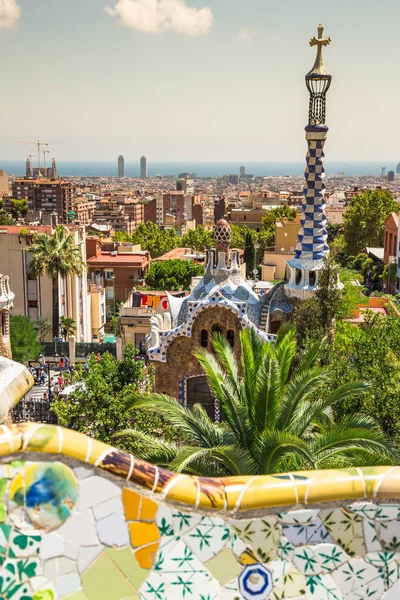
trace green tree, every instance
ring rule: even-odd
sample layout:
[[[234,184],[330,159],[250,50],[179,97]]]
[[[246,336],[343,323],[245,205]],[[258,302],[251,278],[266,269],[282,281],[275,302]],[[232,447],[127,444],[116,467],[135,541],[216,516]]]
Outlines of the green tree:
[[[131,343],[124,347],[124,356],[122,361],[118,361],[109,353],[103,354],[99,361],[93,354],[89,360],[87,370],[79,365],[73,373],[68,377],[71,383],[78,384],[67,398],[56,400],[52,406],[58,417],[61,425],[75,429],[105,443],[114,444],[118,442],[119,447],[136,454],[141,446],[141,441],[115,437],[117,431],[128,426],[140,427],[142,431],[156,435],[161,433],[171,440],[178,439],[173,428],[158,415],[150,411],[135,410],[127,412],[136,395],[151,390],[154,382],[153,368],[137,358],[138,351]]]
[[[63,337],[65,341],[67,341],[69,336],[73,336],[76,330],[76,324],[73,318],[69,317],[61,316],[59,321],[60,325],[59,332],[61,336],[62,337]]]
[[[149,251],[152,258],[156,258],[164,254],[177,247],[181,246],[182,242],[182,238],[177,235],[175,229],[162,230],[155,224],[149,221],[141,223],[127,240],[135,244],[140,244],[143,249]]]
[[[298,339],[300,344],[306,343],[310,339],[317,339],[325,335],[330,336],[333,321],[341,312],[342,308],[343,292],[338,288],[339,276],[339,267],[330,255],[325,255],[322,267],[318,273],[318,285],[314,298],[310,298],[297,305],[294,312],[294,322],[297,332]]]
[[[34,322],[27,316],[10,314],[10,340],[13,360],[24,364],[29,360],[36,360],[43,350],[43,347],[39,341],[37,335]]]
[[[28,200],[24,199],[12,199],[11,202],[12,207],[11,209],[11,213],[14,219],[18,219],[25,216],[27,214],[28,210]]]
[[[42,342],[46,341],[50,338],[52,331],[52,326],[51,322],[46,317],[38,316],[36,320],[34,325],[36,330],[39,341]]]
[[[365,324],[356,327],[352,324],[344,321],[338,323],[335,336],[334,342],[329,352],[329,367],[332,374],[331,386],[363,379],[372,383],[372,387],[365,396],[340,402],[335,408],[335,412],[339,416],[362,411],[376,419],[386,434],[400,440],[400,319],[395,313],[385,317],[367,311],[364,316]]]
[[[58,226],[53,235],[45,234],[38,234],[35,239],[35,243],[27,249],[32,257],[29,267],[32,273],[37,277],[46,274],[51,278],[52,282],[53,328],[53,336],[57,338],[59,330],[59,277],[65,277],[69,275],[82,275],[84,271],[85,265],[81,252],[80,247],[75,246],[74,237],[67,229],[62,226]]]
[[[249,234],[251,236],[254,243],[257,241],[258,237],[256,230],[251,229],[247,226],[238,226],[231,223],[231,248],[242,249],[244,250],[246,245],[246,238]]]
[[[191,281],[192,277],[198,276],[203,274],[204,270],[203,266],[190,261],[175,259],[158,262],[153,262],[145,278],[145,282],[148,287],[155,290],[186,290],[190,288]]]
[[[213,338],[214,354],[199,349],[195,354],[206,374],[212,395],[219,401],[222,424],[212,422],[202,407],[185,408],[166,395],[149,394],[136,400],[132,405],[137,408],[157,410],[188,440],[186,444],[177,444],[142,433],[137,429],[125,430],[123,434],[143,441],[141,457],[179,472],[187,472],[207,476],[278,473],[307,468],[324,468],[395,463],[397,457],[390,442],[386,439],[373,419],[360,414],[348,415],[336,422],[332,416],[332,409],[339,401],[362,396],[370,388],[367,384],[352,382],[335,388],[324,398],[322,394],[330,379],[330,372],[317,364],[322,344],[314,343],[302,356],[297,367],[293,367],[297,349],[294,330],[286,328],[280,332],[276,344],[264,343],[252,327],[241,332],[241,370],[232,349],[223,336],[218,335]]]
[[[245,243],[244,256],[244,261],[246,265],[246,279],[254,279],[253,271],[256,265],[256,254],[253,239],[249,231],[246,235]]]
[[[206,249],[212,248],[214,243],[213,238],[213,232],[205,229],[202,225],[198,225],[194,230],[187,231],[189,232],[183,236],[182,242],[182,246],[186,248],[190,248],[194,251],[202,252]]]
[[[1,198],[0,201],[0,224],[1,226],[5,226],[14,224],[14,220],[10,217],[4,208],[4,202]]]
[[[362,195],[354,197],[351,201],[350,205],[344,215],[344,226],[343,231],[345,246],[345,251],[348,256],[354,256],[363,251],[367,247],[383,247],[384,223],[391,212],[397,213],[399,209],[398,205],[389,191],[376,189],[377,190],[367,190]]]

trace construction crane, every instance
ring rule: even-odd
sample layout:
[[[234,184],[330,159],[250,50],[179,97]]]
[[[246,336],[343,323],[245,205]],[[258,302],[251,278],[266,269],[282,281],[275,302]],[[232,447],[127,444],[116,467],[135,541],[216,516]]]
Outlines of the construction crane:
[[[31,142],[23,141],[17,141],[12,143],[14,143],[32,145],[36,145],[37,147],[38,167],[40,170],[41,164],[40,157],[41,147],[44,146],[48,146],[49,144],[50,143],[41,142],[38,140],[36,141]]]

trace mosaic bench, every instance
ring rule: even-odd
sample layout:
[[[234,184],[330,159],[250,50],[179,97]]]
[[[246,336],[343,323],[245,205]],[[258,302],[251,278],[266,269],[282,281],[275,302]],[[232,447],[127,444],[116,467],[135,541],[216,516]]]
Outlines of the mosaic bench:
[[[250,599],[377,600],[400,600],[400,467],[300,472],[282,475],[212,479],[173,474],[73,431],[50,425],[22,424],[0,429],[0,600],[218,600]]]

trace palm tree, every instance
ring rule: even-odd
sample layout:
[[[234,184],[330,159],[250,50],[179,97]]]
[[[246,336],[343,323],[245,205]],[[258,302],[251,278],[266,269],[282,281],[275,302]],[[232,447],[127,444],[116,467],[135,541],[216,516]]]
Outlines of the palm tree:
[[[192,409],[181,406],[174,399],[164,395],[152,394],[136,398],[131,408],[141,407],[157,411],[182,433],[182,444],[172,443],[130,428],[118,434],[122,436],[133,435],[140,443],[139,457],[176,471],[208,476],[279,473],[307,468],[324,468],[391,464],[397,460],[391,444],[384,436],[375,421],[366,416],[351,414],[335,423],[332,409],[337,402],[361,395],[372,389],[368,384],[357,382],[343,385],[331,392],[328,387],[329,371],[318,364],[323,342],[316,342],[299,358],[294,329],[286,327],[280,331],[275,345],[264,343],[252,327],[241,332],[241,365],[236,359],[228,342],[219,334],[213,338],[214,355],[202,349],[195,353],[205,372],[211,392],[220,404],[222,423],[214,423],[199,404]]]
[[[69,317],[61,316],[60,319],[60,334],[67,342],[68,336],[73,336],[76,330],[76,325],[75,320]]]
[[[57,226],[53,235],[45,234],[38,234],[35,239],[35,243],[26,250],[33,256],[28,268],[37,277],[46,274],[52,279],[53,333],[53,337],[57,337],[59,330],[59,289],[58,284],[60,276],[64,278],[69,275],[82,275],[84,268],[84,263],[79,246],[75,246],[73,235],[63,226]]]

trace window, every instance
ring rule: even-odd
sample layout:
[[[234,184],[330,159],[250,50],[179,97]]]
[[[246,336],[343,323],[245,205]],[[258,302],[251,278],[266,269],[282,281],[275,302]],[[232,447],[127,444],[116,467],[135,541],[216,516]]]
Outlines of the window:
[[[295,280],[296,285],[300,285],[302,278],[302,271],[300,269],[296,269],[296,273]]]
[[[114,279],[114,272],[112,271],[105,271],[105,278],[108,282],[109,281]]]
[[[135,333],[135,345],[139,350],[141,352],[145,352],[146,348],[146,343],[145,339],[146,335],[145,333]]]
[[[316,272],[314,271],[310,271],[309,274],[309,283],[311,287],[315,286],[316,282]]]
[[[227,340],[231,347],[233,348],[234,346],[235,335],[233,330],[228,330],[227,335]]]
[[[204,330],[201,330],[201,345],[203,348],[207,348],[208,346],[208,332],[206,329],[202,329]]]

